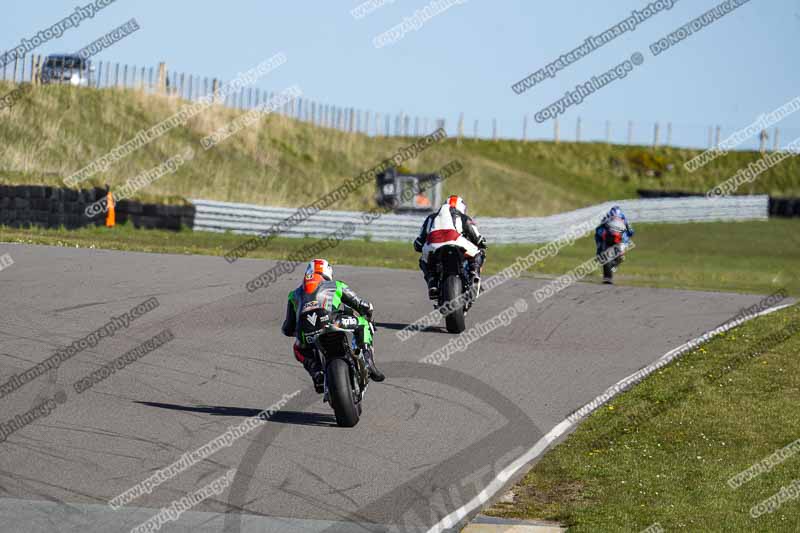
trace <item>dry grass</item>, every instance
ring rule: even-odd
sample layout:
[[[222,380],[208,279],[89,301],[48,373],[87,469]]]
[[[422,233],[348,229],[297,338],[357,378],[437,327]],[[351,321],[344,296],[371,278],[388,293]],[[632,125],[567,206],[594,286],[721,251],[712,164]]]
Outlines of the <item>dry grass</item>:
[[[95,175],[86,185],[119,185],[191,146],[199,153],[192,163],[152,184],[145,191],[147,197],[172,196],[192,197],[280,206],[296,206],[310,202],[354,176],[375,165],[415,139],[375,138],[312,126],[278,115],[270,115],[205,153],[199,143],[203,137],[244,113],[220,107],[208,110],[111,166],[107,172]],[[525,216],[551,214],[611,199],[636,197],[636,187],[674,187],[707,190],[758,155],[736,152],[689,176],[680,166],[697,151],[662,149],[655,154],[671,163],[674,169],[660,177],[648,177],[628,163],[632,153],[642,148],[589,144],[501,141],[466,141],[459,145],[451,138],[430,148],[404,165],[419,172],[430,172],[457,158],[465,169],[446,183],[444,192],[465,194],[477,216]],[[61,180],[179,110],[186,103],[175,98],[156,96],[133,90],[79,89],[63,86],[37,87],[11,109],[0,113],[0,183],[61,185]],[[767,192],[800,195],[800,173],[794,158],[765,174],[741,192]],[[338,209],[367,209],[374,206],[374,187],[366,186],[334,207]],[[10,91],[12,86],[0,82],[0,95]]]

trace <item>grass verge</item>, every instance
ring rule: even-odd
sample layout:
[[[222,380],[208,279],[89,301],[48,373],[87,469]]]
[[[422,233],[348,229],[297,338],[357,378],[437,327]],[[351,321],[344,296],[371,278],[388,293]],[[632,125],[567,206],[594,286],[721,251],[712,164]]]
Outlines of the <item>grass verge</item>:
[[[590,415],[565,441],[546,454],[514,488],[514,503],[498,503],[487,513],[499,517],[554,520],[569,526],[569,532],[640,531],[657,522],[667,531],[768,531],[791,532],[800,530],[800,499],[787,500],[775,511],[753,519],[749,510],[800,478],[800,423],[797,416],[800,387],[800,306],[795,306],[749,322],[714,339],[663,368]],[[727,480],[792,443],[795,455],[735,489]]]
[[[765,222],[738,223],[668,224],[641,224],[636,226],[636,245],[615,278],[619,284],[705,290],[769,293],[784,287],[792,294],[800,296],[800,220],[771,219]],[[185,231],[136,230],[124,225],[111,229],[95,227],[72,231],[47,229],[19,229],[0,227],[0,242],[9,242],[164,253],[222,255],[252,237],[243,235]],[[323,254],[334,264],[416,269],[419,255],[414,253],[410,243],[353,241],[344,241]],[[594,238],[587,237],[564,249],[556,256],[533,266],[529,272],[535,275],[561,275],[594,256]],[[490,275],[511,264],[516,258],[531,253],[535,245],[496,245],[489,248],[485,274]],[[283,259],[313,243],[317,239],[276,238],[266,247],[255,250],[247,257],[256,258]],[[585,281],[599,281],[602,272],[598,269]]]
[[[415,140],[406,138],[379,138],[318,127],[279,115],[269,115],[209,151],[201,150],[200,139],[241,116],[245,112],[216,106],[164,134],[88,180],[87,185],[116,187],[193,146],[197,157],[174,173],[160,178],[135,196],[140,199],[167,196],[241,202],[278,206],[298,206],[310,203]],[[416,159],[403,164],[416,172],[430,172],[457,158],[465,169],[445,183],[443,194],[463,194],[477,216],[533,216],[557,213],[614,199],[635,198],[637,188],[684,190],[703,193],[762,157],[758,152],[733,152],[690,174],[682,165],[701,151],[697,150],[610,145],[604,143],[534,142],[448,139],[424,150]],[[152,95],[135,90],[93,89],[56,85],[36,87],[10,109],[2,111],[0,126],[0,184],[26,184],[61,185],[63,179],[177,112],[186,103],[178,98]],[[767,193],[778,196],[800,196],[800,159],[793,156],[738,189],[737,194]],[[368,210],[374,206],[375,185],[369,183],[335,205],[333,209]],[[12,90],[11,84],[0,82],[0,96]]]

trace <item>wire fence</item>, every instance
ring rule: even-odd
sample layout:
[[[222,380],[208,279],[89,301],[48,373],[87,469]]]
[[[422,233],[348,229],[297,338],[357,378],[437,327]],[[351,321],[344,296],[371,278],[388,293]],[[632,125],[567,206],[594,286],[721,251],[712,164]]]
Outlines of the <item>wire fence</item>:
[[[419,137],[442,127],[460,142],[475,140],[501,140],[571,142],[594,142],[656,147],[661,146],[708,148],[718,145],[726,136],[746,125],[730,126],[674,123],[670,121],[649,123],[633,121],[587,121],[578,117],[574,121],[554,120],[539,125],[530,113],[517,118],[477,119],[458,112],[436,117],[380,112],[330,104],[307,98],[298,98],[276,112],[282,115],[317,126],[349,133],[380,137]],[[97,89],[131,89],[193,101],[213,93],[226,82],[222,79],[169,70],[164,63],[148,67],[104,61],[72,63],[62,61],[53,65],[53,56],[30,55],[3,66],[0,75],[3,81],[14,83],[30,83],[34,86],[57,83]],[[800,129],[774,127],[756,134],[737,148],[746,150],[773,151],[800,136]],[[245,110],[256,108],[276,94],[257,87],[246,87],[237,92],[228,92],[219,104],[229,108]]]

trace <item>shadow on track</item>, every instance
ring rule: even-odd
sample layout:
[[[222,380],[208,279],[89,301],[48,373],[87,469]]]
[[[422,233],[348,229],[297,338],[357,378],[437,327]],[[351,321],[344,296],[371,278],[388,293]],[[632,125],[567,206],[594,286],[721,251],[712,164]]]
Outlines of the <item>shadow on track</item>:
[[[263,409],[217,406],[188,406],[156,402],[137,401],[138,404],[164,409],[208,414],[218,416],[253,417],[258,415]],[[269,418],[269,422],[310,426],[336,426],[335,416],[331,414],[281,410],[276,412]]]
[[[376,328],[382,328],[400,331],[411,325],[410,324],[400,323],[378,322],[375,322]],[[440,326],[429,326],[421,329],[422,332],[434,332],[445,333],[447,332],[445,328]]]

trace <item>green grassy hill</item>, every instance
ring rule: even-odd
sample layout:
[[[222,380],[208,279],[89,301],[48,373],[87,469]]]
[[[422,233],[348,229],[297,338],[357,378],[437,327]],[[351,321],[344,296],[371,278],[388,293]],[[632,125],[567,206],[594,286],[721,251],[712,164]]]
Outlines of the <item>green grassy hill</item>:
[[[150,201],[178,196],[296,207],[310,202],[393,153],[413,139],[375,138],[320,128],[278,116],[267,117],[206,153],[201,150],[200,139],[243,113],[239,111],[215,107],[125,158],[86,183],[119,185],[192,146],[199,155],[190,164],[148,186],[138,197]],[[463,193],[477,215],[529,216],[551,214],[612,199],[636,197],[636,188],[666,188],[703,192],[760,157],[756,152],[731,153],[690,175],[681,165],[699,151],[668,148],[656,149],[589,143],[569,143],[502,141],[498,142],[449,139],[423,152],[419,158],[405,164],[414,171],[428,172],[458,158],[466,169],[446,182],[444,194]],[[136,91],[78,89],[61,86],[36,87],[11,109],[0,111],[0,184],[61,184],[62,179],[179,110],[182,100],[142,94]],[[739,190],[741,194],[756,193],[800,196],[800,164],[792,157]],[[365,209],[373,207],[375,188],[368,185],[335,206],[339,209]],[[0,96],[13,89],[9,84],[0,83]]]

